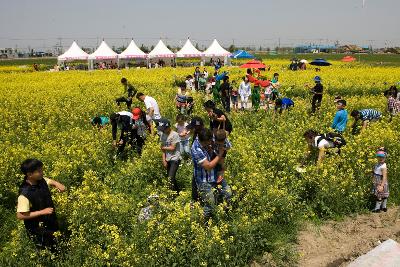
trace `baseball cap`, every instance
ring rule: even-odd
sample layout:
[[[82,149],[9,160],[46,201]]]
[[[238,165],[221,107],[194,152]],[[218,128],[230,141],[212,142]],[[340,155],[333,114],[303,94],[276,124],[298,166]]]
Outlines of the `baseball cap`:
[[[158,121],[157,130],[162,131],[164,131],[171,126],[171,124],[169,120],[165,118],[162,118]]]
[[[133,109],[132,110],[133,118],[134,120],[138,120],[140,118],[141,114],[141,109],[137,107]]]
[[[203,119],[199,117],[193,117],[189,124],[188,124],[186,128],[188,129],[192,129],[197,126],[203,126],[204,124]]]
[[[322,80],[320,76],[315,76],[314,79],[315,82],[321,82],[321,80]]]

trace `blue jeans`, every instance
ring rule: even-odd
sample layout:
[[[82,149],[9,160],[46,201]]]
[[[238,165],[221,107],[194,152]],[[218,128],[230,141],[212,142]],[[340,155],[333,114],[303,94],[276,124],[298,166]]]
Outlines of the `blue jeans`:
[[[212,215],[214,211],[216,205],[219,204],[219,200],[221,199],[229,202],[230,198],[232,194],[230,187],[224,179],[219,186],[215,183],[210,183],[206,182],[198,184],[197,185],[199,193],[201,205],[203,206],[205,220],[207,221]]]
[[[181,140],[180,143],[180,152],[182,157],[185,156],[189,156],[191,152],[190,149],[190,141],[189,139],[187,140]]]

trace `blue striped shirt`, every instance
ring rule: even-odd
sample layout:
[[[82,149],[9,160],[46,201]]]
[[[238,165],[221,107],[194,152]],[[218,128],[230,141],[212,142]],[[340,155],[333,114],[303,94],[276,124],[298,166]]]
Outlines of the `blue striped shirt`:
[[[206,149],[202,147],[198,139],[199,138],[196,138],[193,143],[191,149],[191,153],[194,169],[194,177],[197,185],[207,182],[210,183],[215,183],[217,179],[216,178],[216,174],[214,169],[208,171],[202,167],[202,163],[206,160],[211,161],[211,156]]]
[[[362,121],[369,120],[379,119],[382,115],[379,111],[372,109],[364,109],[359,111],[360,115],[360,118]]]

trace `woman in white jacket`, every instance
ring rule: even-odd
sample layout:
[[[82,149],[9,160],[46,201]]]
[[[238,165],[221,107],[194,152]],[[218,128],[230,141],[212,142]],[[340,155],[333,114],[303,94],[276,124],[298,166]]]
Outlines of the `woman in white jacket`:
[[[241,103],[241,108],[243,111],[246,107],[247,110],[247,107],[248,99],[251,94],[251,84],[248,79],[247,77],[244,77],[239,87],[239,92]]]

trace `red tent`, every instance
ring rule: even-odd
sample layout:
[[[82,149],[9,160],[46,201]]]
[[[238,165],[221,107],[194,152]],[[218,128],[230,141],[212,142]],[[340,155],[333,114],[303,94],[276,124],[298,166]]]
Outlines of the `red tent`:
[[[357,59],[351,56],[346,56],[340,61],[345,62],[352,62],[356,60]]]

